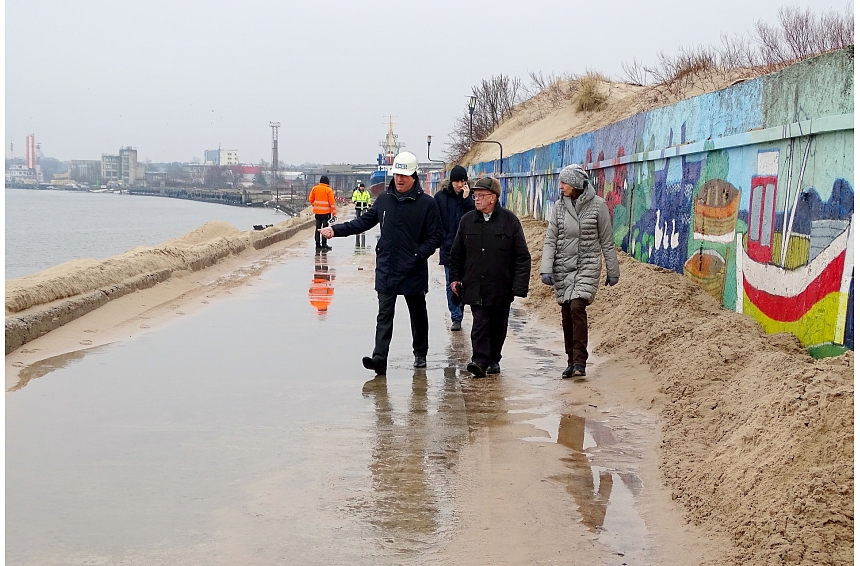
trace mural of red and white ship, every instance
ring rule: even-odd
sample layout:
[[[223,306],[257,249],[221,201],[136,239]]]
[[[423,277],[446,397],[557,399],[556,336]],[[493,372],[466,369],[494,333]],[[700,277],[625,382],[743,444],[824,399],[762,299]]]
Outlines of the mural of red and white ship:
[[[853,347],[853,314],[850,310],[853,302],[853,189],[845,179],[837,179],[834,183],[830,198],[824,203],[815,188],[799,189],[800,183],[792,198],[786,198],[783,211],[777,211],[777,177],[769,171],[752,178],[749,208],[749,229],[746,235],[736,234],[738,285],[738,310],[755,318],[769,333],[788,332],[795,334],[805,346],[810,347],[832,344]]]

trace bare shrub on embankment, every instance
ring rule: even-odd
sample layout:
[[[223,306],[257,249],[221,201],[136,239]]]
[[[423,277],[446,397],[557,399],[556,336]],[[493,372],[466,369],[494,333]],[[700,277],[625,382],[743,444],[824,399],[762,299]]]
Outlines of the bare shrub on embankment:
[[[457,118],[454,129],[449,135],[450,142],[446,146],[445,154],[448,161],[456,163],[474,146],[474,140],[484,140],[503,121],[510,117],[514,106],[522,101],[523,89],[520,79],[499,74],[488,79],[483,79],[480,84],[472,87],[472,95],[476,97],[476,104],[471,117],[467,106],[462,115]]]
[[[728,82],[768,74],[805,59],[853,45],[854,24],[852,8],[848,4],[843,12],[829,11],[816,14],[810,8],[784,7],[778,10],[779,25],[774,25],[758,20],[750,34],[732,36],[722,35],[720,46],[681,47],[676,54],[658,53],[656,62],[649,66],[635,59],[630,62],[621,63],[627,84],[650,87],[647,105],[670,104],[683,98],[691,92],[710,92],[721,88]]]

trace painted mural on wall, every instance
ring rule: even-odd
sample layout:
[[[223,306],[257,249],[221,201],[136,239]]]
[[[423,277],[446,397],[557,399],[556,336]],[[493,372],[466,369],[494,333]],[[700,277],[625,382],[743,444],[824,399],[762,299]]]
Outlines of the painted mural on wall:
[[[793,332],[807,348],[838,354],[840,348],[853,348],[853,225],[853,58],[841,51],[820,57],[804,67],[805,79],[793,68],[632,117],[596,131],[507,157],[503,163],[503,204],[515,213],[545,220],[559,196],[558,171],[567,164],[580,163],[590,171],[591,182],[610,208],[616,244],[637,260],[669,268],[693,280],[724,306],[755,318],[767,332]],[[842,97],[819,95],[805,83],[850,85]],[[475,177],[498,172],[498,160],[472,166],[470,173]]]

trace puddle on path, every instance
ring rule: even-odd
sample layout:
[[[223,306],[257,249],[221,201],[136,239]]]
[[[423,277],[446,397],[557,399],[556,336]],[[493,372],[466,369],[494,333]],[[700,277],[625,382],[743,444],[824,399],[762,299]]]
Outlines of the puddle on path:
[[[433,265],[428,303],[431,329],[427,370],[413,370],[408,316],[404,300],[398,300],[388,377],[371,379],[359,360],[372,349],[376,303],[371,281],[360,269],[372,271],[373,234],[353,248],[351,238],[334,240],[332,253],[314,255],[312,243],[286,263],[270,268],[254,286],[159,330],[132,340],[47,359],[21,371],[22,381],[6,395],[6,560],[15,564],[90,563],[153,563],[268,564],[279,561],[307,564],[356,564],[405,563],[434,548],[458,526],[455,473],[464,448],[489,424],[524,407],[539,407],[554,386],[558,360],[514,311],[500,378],[472,379],[463,369],[471,356],[468,331],[449,332],[442,270]],[[571,449],[567,474],[552,478],[564,485],[579,508],[584,522],[612,550],[634,555],[645,530],[633,508],[637,492],[635,434],[623,429],[630,415],[607,415],[604,423],[531,408],[533,426],[548,433],[541,441],[561,443]]]
[[[359,361],[372,350],[376,305],[371,278],[357,270],[373,262],[343,239],[327,254],[313,254],[311,243],[299,256],[264,273],[255,285],[156,331],[130,340],[43,360],[23,370],[20,385],[6,393],[6,561],[17,564],[89,563],[156,563],[267,564],[283,560],[305,564],[374,564],[399,562],[433,547],[457,525],[453,476],[463,448],[477,431],[506,412],[504,380],[472,380],[462,370],[470,357],[468,332],[450,333],[446,309],[431,309],[431,347],[426,371],[413,370],[408,313],[402,300],[398,302],[387,380],[372,380]],[[443,285],[432,285],[427,303],[444,306]]]
[[[649,416],[638,414],[614,414],[607,410],[605,421],[592,420],[575,414],[548,414],[525,421],[548,436],[525,437],[523,441],[558,443],[572,450],[569,456],[562,459],[569,472],[551,478],[563,485],[575,502],[583,525],[598,536],[599,541],[624,558],[627,564],[647,563],[649,554],[646,525],[636,509],[636,499],[643,487],[636,470],[642,447],[641,433],[654,425]],[[539,407],[509,412],[531,414],[541,414]],[[619,426],[614,428],[612,421]]]

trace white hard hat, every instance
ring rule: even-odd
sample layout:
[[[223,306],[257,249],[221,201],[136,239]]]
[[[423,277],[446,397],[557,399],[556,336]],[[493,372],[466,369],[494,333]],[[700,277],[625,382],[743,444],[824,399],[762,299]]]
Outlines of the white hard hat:
[[[394,159],[391,169],[391,174],[412,175],[417,170],[418,164],[416,156],[410,152],[400,152]]]

